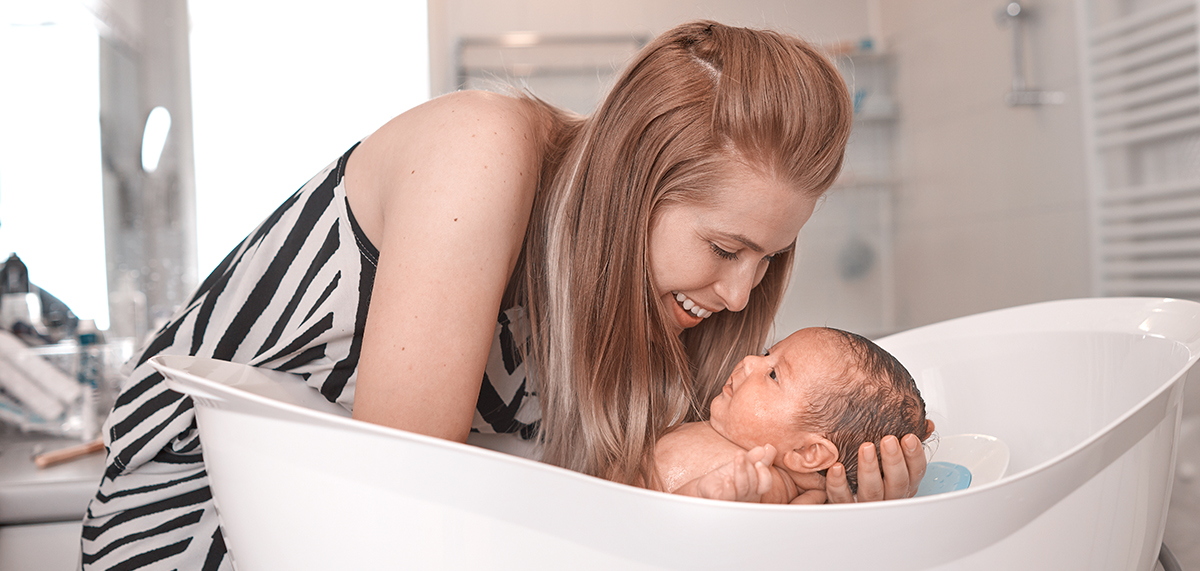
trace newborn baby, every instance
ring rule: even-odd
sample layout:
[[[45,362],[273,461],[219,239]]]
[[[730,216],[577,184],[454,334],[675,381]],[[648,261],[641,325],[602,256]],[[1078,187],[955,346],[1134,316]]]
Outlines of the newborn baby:
[[[822,472],[840,460],[852,490],[857,490],[857,456],[860,443],[874,441],[876,449],[884,436],[893,435],[899,438],[912,432],[924,442],[934,427],[925,419],[925,405],[910,374],[891,354],[859,335],[829,328],[808,328],[797,331],[774,346],[765,356],[748,356],[734,369],[721,394],[712,401],[709,421],[682,424],[658,440],[656,451],[657,490],[714,499],[769,503],[791,503],[800,495],[790,474]]]

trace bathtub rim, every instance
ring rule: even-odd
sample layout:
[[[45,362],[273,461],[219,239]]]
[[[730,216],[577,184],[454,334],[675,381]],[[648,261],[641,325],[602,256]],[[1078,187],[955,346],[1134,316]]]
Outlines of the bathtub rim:
[[[802,506],[729,502],[669,494],[610,481],[537,461],[468,444],[450,441],[352,419],[346,415],[323,411],[265,396],[202,377],[186,370],[191,363],[214,362],[223,367],[237,367],[276,382],[280,379],[274,375],[285,375],[311,391],[298,375],[208,358],[177,355],[159,355],[149,359],[151,366],[164,375],[168,388],[202,401],[198,404],[262,416],[262,411],[270,411],[269,417],[288,422],[316,422],[339,429],[365,432],[380,436],[412,440],[416,443],[479,454],[505,462],[515,462],[537,470],[557,472],[579,481],[645,495],[665,501],[698,502],[710,506],[717,504],[727,509],[772,510],[808,509],[848,511],[861,510],[900,509],[907,505],[942,502],[965,496],[990,493],[996,489],[1013,486],[1019,487],[1031,479],[1098,445],[1105,436],[1156,401],[1168,399],[1169,394],[1200,358],[1200,324],[1191,343],[1174,340],[1189,351],[1189,358],[1183,367],[1134,406],[1074,446],[1039,464],[983,485],[937,495],[909,498],[899,501],[812,505]],[[1169,298],[1079,298],[1040,302],[969,315],[911,329],[877,340],[882,345],[908,341],[935,329],[957,328],[980,321],[986,321],[1043,310],[1052,305],[1058,310],[1118,304],[1129,307],[1156,308],[1191,308],[1193,317],[1200,319],[1200,303]],[[1053,325],[1037,329],[1043,332],[1079,331],[1079,326],[1067,327],[1054,320]],[[1090,471],[1084,481],[1108,467],[1120,454],[1115,454],[1112,459]],[[1059,497],[1039,510],[1045,511],[1063,498]],[[324,401],[331,406],[346,411],[338,405]],[[1130,332],[1115,329],[1111,332]]]
[[[1075,298],[1046,301],[988,311],[913,328],[881,338],[875,342],[889,351],[910,344],[923,344],[921,338],[932,330],[957,329],[982,323],[995,325],[1025,314],[1039,313],[1051,307],[1055,313],[1069,315],[1082,321],[1115,323],[1112,316],[1101,317],[1088,309],[1102,307],[1109,309],[1114,306],[1142,310],[1146,313],[1191,309],[1187,316],[1196,323],[1191,341],[1186,341],[1149,330],[1141,330],[1144,336],[1167,340],[1188,351],[1188,357],[1174,374],[1121,414],[1079,442],[1056,455],[1021,471],[1010,473],[995,481],[979,486],[932,496],[907,499],[911,501],[976,493],[1029,479],[1095,446],[1115,429],[1141,413],[1157,401],[1170,398],[1169,392],[1178,390],[1176,401],[1180,401],[1182,396],[1182,382],[1200,358],[1200,303],[1184,299],[1149,297],[1107,297],[1103,298]],[[1128,328],[1086,329],[1077,321],[1065,325],[1060,319],[1042,321],[1036,329],[989,330],[974,336],[979,337],[1018,333],[1063,333],[1080,332],[1134,334]],[[1105,470],[1120,454],[1095,469],[1093,475]],[[1176,402],[1174,409],[1182,403]]]

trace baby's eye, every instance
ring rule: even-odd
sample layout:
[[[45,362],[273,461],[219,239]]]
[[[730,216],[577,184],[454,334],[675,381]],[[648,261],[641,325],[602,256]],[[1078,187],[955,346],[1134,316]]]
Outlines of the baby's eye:
[[[771,369],[769,373],[770,378],[774,380],[778,380],[777,379],[776,373],[774,369]]]
[[[765,357],[770,355],[770,354],[769,350],[764,350],[763,355]]]

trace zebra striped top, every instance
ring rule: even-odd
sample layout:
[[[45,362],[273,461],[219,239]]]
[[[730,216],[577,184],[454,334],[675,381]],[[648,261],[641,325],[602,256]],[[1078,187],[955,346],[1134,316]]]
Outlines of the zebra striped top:
[[[85,516],[82,537],[82,560],[84,569],[232,569],[209,491],[191,399],[166,388],[162,376],[146,363],[151,356],[170,354],[203,356],[298,374],[329,400],[351,409],[362,336],[379,253],[356,224],[345,195],[344,170],[353,147],[297,191],[220,263],[189,300],[126,365],[127,376],[103,431],[108,451],[105,474]],[[528,336],[525,312],[517,306],[500,313],[471,431],[509,433],[527,440],[534,437],[540,413],[535,391],[527,384],[519,346]]]

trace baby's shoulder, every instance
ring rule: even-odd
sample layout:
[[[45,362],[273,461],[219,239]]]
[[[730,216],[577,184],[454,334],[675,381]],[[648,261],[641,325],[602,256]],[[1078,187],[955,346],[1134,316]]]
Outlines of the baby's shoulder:
[[[655,459],[660,468],[671,467],[676,471],[683,470],[696,477],[714,469],[730,461],[736,453],[742,449],[723,437],[704,422],[694,422],[678,426],[659,439],[655,451]]]
[[[719,446],[724,444],[736,446],[721,436],[706,422],[690,422],[673,427],[663,436],[659,438],[657,446],[661,449],[664,445],[669,447],[682,446]]]

